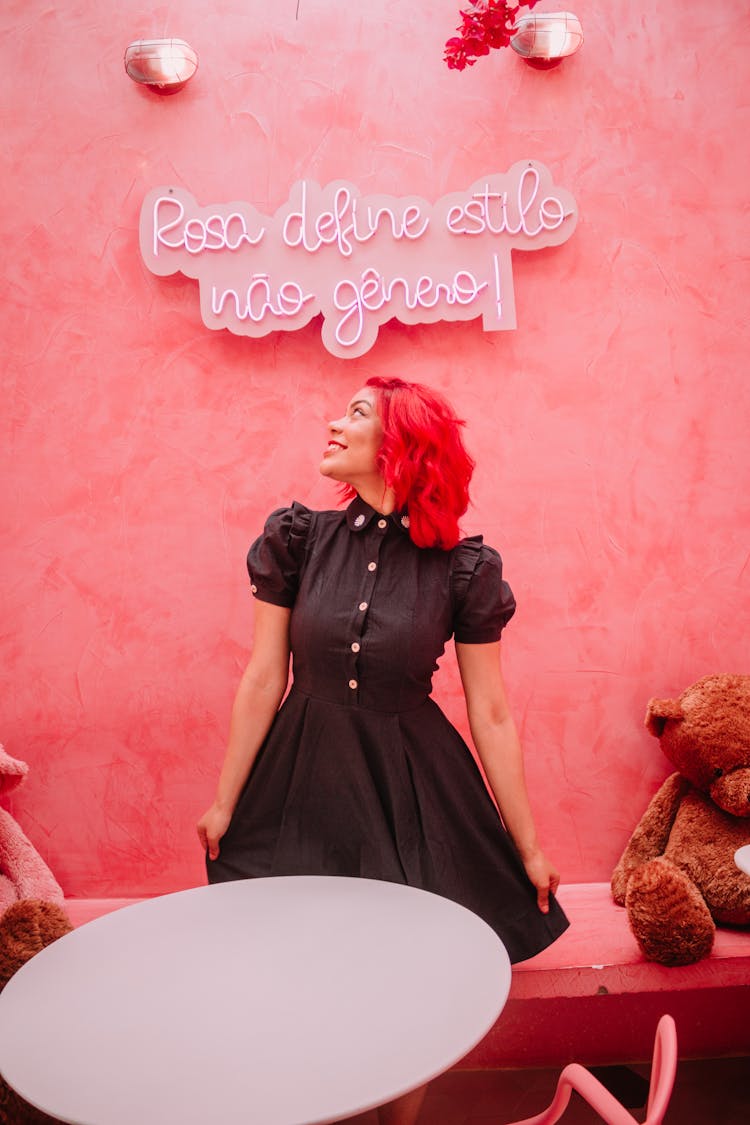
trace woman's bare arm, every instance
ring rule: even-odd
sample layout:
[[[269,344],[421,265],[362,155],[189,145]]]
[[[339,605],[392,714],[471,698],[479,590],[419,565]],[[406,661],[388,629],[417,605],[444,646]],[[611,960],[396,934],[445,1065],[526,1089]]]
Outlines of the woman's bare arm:
[[[471,733],[489,784],[497,802],[504,823],[518,850],[529,878],[536,887],[539,909],[546,913],[549,909],[549,893],[557,891],[560,875],[544,854],[539,843],[527,791],[521,745],[507,699],[501,666],[500,646],[498,642],[489,644],[455,644],[465,697]]]
[[[214,802],[197,824],[197,832],[202,845],[212,860],[219,856],[220,840],[226,831],[236,804],[256,757],[276,714],[287,687],[289,671],[289,632],[290,610],[260,601],[255,601],[255,632],[252,654],[240,681],[232,709],[228,746],[220,774]]]

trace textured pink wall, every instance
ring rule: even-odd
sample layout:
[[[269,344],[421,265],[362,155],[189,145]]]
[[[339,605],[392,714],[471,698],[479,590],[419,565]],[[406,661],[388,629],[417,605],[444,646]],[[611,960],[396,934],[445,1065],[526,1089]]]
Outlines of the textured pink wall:
[[[11,807],[70,895],[139,894],[190,886],[204,877],[192,825],[211,795],[235,684],[252,638],[252,611],[243,557],[267,510],[295,497],[315,507],[332,503],[331,487],[315,475],[325,421],[371,372],[401,372],[446,389],[468,421],[468,437],[479,464],[467,532],[479,530],[502,550],[520,609],[506,636],[506,665],[541,829],[567,880],[606,879],[628,833],[668,766],[641,724],[648,695],[673,693],[710,670],[747,671],[749,550],[747,344],[748,25],[741,0],[686,7],[681,0],[639,6],[622,0],[575,0],[587,36],[583,52],[552,72],[535,72],[509,52],[495,53],[460,75],[444,68],[441,46],[457,22],[455,0],[382,0],[345,4],[297,0],[148,5],[135,2],[9,0],[2,8],[3,264],[2,531],[0,740],[32,769]],[[272,214],[298,178],[351,180],[364,192],[436,198],[527,156],[542,161],[579,202],[580,225],[565,246],[514,257],[518,330],[484,335],[479,324],[385,325],[373,350],[360,360],[336,360],[320,344],[320,325],[255,341],[209,331],[201,323],[195,282],[151,275],[138,257],[137,224],[142,197],[156,184],[179,183],[203,203],[243,199]],[[191,86],[162,99],[127,80],[121,56],[132,39],[162,35],[184,36],[197,50],[202,64]],[[462,724],[456,673],[448,658],[437,695]]]

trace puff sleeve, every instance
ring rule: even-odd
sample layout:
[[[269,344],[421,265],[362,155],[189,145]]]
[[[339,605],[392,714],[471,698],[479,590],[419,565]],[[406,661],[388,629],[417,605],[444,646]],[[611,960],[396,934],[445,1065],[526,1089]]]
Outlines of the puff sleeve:
[[[455,640],[460,643],[472,644],[489,643],[499,640],[503,629],[514,613],[516,606],[515,599],[508,583],[503,578],[501,557],[497,551],[484,544],[481,536],[474,536],[461,542],[455,550],[452,572],[454,615],[453,625]]]
[[[290,609],[294,604],[297,594],[301,567],[304,561],[306,541],[313,512],[296,502],[290,507],[277,509],[267,518],[263,533],[252,543],[247,556],[247,566],[250,577],[252,593],[259,600]]]

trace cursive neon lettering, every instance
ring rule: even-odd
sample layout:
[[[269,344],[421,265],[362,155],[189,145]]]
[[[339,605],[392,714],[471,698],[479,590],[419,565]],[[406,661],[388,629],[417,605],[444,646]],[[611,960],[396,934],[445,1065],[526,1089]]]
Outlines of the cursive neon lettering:
[[[529,238],[536,238],[545,231],[556,231],[572,212],[566,211],[562,202],[559,198],[549,196],[539,199],[540,177],[535,167],[525,168],[520,176],[514,203],[509,206],[508,191],[492,191],[488,183],[463,205],[452,205],[446,216],[446,227],[452,234],[473,236],[488,233],[495,235],[524,235]],[[516,212],[512,220],[509,216],[509,209]],[[532,224],[531,215],[536,219]]]
[[[382,207],[374,211],[374,217],[372,209],[368,206],[367,210],[368,222],[373,236],[379,231],[381,219],[384,215],[390,220],[391,236],[395,240],[403,236],[402,232],[399,232],[396,216],[389,208]]]
[[[263,228],[254,236],[249,233],[247,229],[244,217],[241,213],[235,212],[228,216],[224,221],[224,245],[230,250],[235,250],[239,248],[244,241],[249,245],[257,245],[260,241],[264,232]],[[230,236],[232,225],[239,227],[239,231],[236,233],[234,242],[231,241]],[[219,218],[219,216],[211,216],[211,218]]]
[[[206,246],[206,239],[205,226],[197,219],[189,219],[184,225],[182,234],[184,247],[190,254],[199,254]]]
[[[282,237],[285,244],[292,248],[302,245],[308,251],[316,248],[307,244],[305,223],[307,186],[304,180],[301,185],[301,205],[299,211],[290,211],[284,222],[282,230]],[[293,224],[297,225],[297,235],[290,235],[290,229]]]
[[[350,279],[338,282],[333,293],[333,306],[342,313],[335,332],[336,339],[343,346],[350,347],[358,342],[363,332],[366,312],[378,312],[387,305],[392,305],[397,299],[397,291],[400,291],[400,299],[408,310],[420,308],[431,310],[442,301],[449,305],[470,305],[488,286],[488,282],[479,282],[470,271],[458,270],[450,281],[438,281],[424,274],[414,284],[402,276],[386,279],[371,267],[362,272],[359,284]]]
[[[525,169],[519,181],[517,201],[518,205],[520,229],[530,237],[536,237],[544,228],[540,220],[534,229],[530,229],[527,225],[527,214],[532,208],[537,196],[539,188],[539,175],[535,168]],[[528,182],[530,186],[526,198],[524,188]],[[514,233],[510,227],[510,232]]]
[[[360,287],[360,298],[362,305],[370,311],[378,311],[386,302],[386,298],[384,293],[380,276],[376,270],[371,268],[364,271],[362,278],[362,283]]]
[[[502,289],[502,282],[500,264],[497,254],[493,254],[493,261],[495,288],[495,298],[496,314],[499,322],[502,318],[503,312]]]
[[[214,251],[223,249],[225,245],[224,237],[225,231],[225,225],[220,215],[210,215],[206,220],[204,225],[205,229],[205,248]]]
[[[453,204],[448,210],[446,217],[446,226],[450,233],[456,234],[460,234],[464,233],[463,228],[458,227],[457,225],[463,217],[464,206],[460,204]]]
[[[380,233],[389,235],[394,241],[420,239],[429,227],[429,217],[423,215],[420,206],[408,203],[400,214],[392,208],[384,205],[374,207],[357,200],[348,188],[339,187],[334,196],[332,209],[311,213],[306,183],[302,182],[299,207],[287,213],[282,228],[282,241],[291,248],[303,247],[308,253],[316,253],[322,246],[335,244],[342,257],[350,257],[356,245],[367,243]]]
[[[363,354],[372,346],[381,325],[394,318],[410,324],[479,318],[486,332],[516,327],[511,251],[559,245],[572,234],[578,217],[574,199],[565,189],[557,187],[545,166],[529,160],[516,163],[507,172],[488,174],[464,189],[429,203],[414,196],[363,195],[352,185],[340,180],[323,187],[307,179],[297,182],[275,214],[266,217],[247,203],[200,205],[181,187],[155,188],[143,203],[140,224],[140,250],[149,269],[163,277],[177,272],[196,279],[200,288],[201,312],[207,325],[257,337],[273,330],[294,330],[321,313],[323,343],[334,354],[343,358]]]
[[[463,210],[463,216],[468,221],[468,225],[465,225],[461,233],[469,235],[484,233],[488,226],[485,208],[481,200],[473,199],[468,201]]]
[[[285,282],[280,285],[276,293],[273,293],[268,274],[255,274],[251,278],[242,298],[236,289],[229,288],[220,293],[216,286],[212,286],[211,311],[215,316],[221,316],[228,301],[234,304],[234,315],[239,321],[248,320],[260,324],[267,314],[281,318],[296,316],[307,302],[313,299],[313,294],[305,294],[300,286],[294,282]]]
[[[521,227],[514,231],[510,228],[507,217],[507,192],[491,193],[486,185],[482,197],[484,212],[484,221],[486,228],[491,234],[498,235],[505,232],[512,233],[519,233]],[[491,200],[497,200],[499,206],[494,210],[499,210],[499,218],[497,224],[493,223]]]
[[[182,239],[175,241],[170,241],[164,237],[166,233],[178,227],[185,213],[185,209],[179,200],[169,197],[159,197],[155,202],[153,208],[153,239],[152,252],[154,257],[158,256],[160,245],[171,248],[178,248],[183,245]],[[168,206],[177,208],[177,215],[169,222],[161,223],[161,212]]]
[[[479,284],[472,274],[469,271],[461,270],[455,274],[453,281],[453,300],[462,305],[470,305],[485,288],[489,287],[487,282]]]
[[[183,223],[185,208],[179,199],[167,196],[158,198],[154,203],[153,216],[153,255],[157,258],[161,247],[172,250],[183,249],[190,255],[197,255],[205,251],[236,250],[244,243],[253,247],[263,239],[265,228],[261,227],[252,234],[248,229],[245,218],[240,212],[234,212],[225,218],[219,214],[210,214],[205,219],[199,216],[192,216]],[[163,221],[163,213],[169,208],[176,208],[176,214]],[[169,239],[165,235],[179,230],[179,237]],[[233,226],[234,238],[230,237]]]
[[[540,220],[545,230],[555,230],[559,228],[566,218],[566,213],[560,200],[555,198],[547,198],[542,200],[540,206]]]
[[[344,257],[348,257],[352,254],[351,234],[357,240],[353,213],[351,220],[344,223],[345,218],[350,207],[354,210],[354,203],[351,192],[345,188],[340,188],[336,193],[334,201],[334,213],[336,221],[337,235],[337,243],[339,251]]]
[[[284,315],[289,317],[297,315],[305,304],[313,299],[313,295],[309,294],[305,295],[302,289],[297,283],[288,281],[281,284],[278,291],[278,300],[280,308],[279,315]]]
[[[336,216],[330,212],[323,212],[317,219],[315,223],[315,232],[318,238],[318,245],[326,243],[331,243],[337,240],[337,229]]]
[[[349,279],[337,283],[333,291],[332,297],[334,308],[344,314],[339,320],[335,332],[335,337],[338,343],[344,346],[351,345],[361,338],[364,326],[364,307],[362,303],[361,292]],[[353,332],[351,330],[348,340],[343,328],[354,318]],[[350,293],[348,298],[342,295],[346,292]]]
[[[402,221],[402,232],[404,237],[413,240],[419,239],[426,231],[429,225],[429,218],[423,216],[419,206],[412,204],[405,208]],[[421,219],[421,224],[418,230],[411,230],[412,225],[420,222]]]

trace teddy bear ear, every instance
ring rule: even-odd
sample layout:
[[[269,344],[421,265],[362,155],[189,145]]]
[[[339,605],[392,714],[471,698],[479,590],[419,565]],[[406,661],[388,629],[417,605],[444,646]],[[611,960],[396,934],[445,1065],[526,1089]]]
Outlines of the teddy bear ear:
[[[0,744],[0,795],[9,792],[24,780],[29,768],[25,762],[12,758]]]
[[[652,698],[648,704],[645,719],[645,724],[650,733],[657,737],[662,736],[667,720],[682,719],[684,715],[680,701],[659,699]]]

